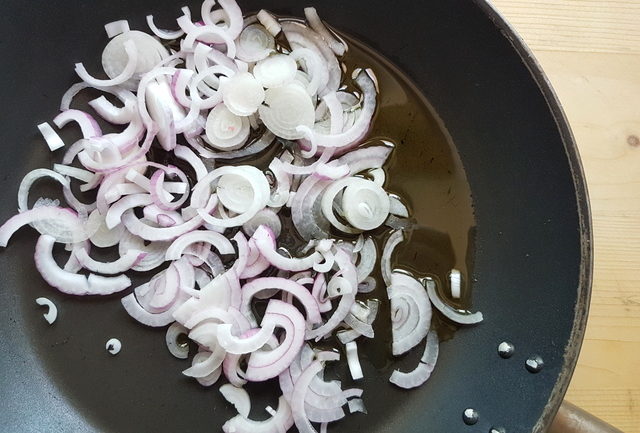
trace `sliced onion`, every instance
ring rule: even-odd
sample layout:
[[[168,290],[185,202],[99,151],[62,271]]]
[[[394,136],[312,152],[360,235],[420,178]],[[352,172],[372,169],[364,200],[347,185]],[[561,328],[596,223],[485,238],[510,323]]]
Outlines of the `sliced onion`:
[[[249,312],[251,298],[258,292],[268,289],[278,289],[290,293],[300,301],[306,310],[307,316],[307,322],[312,324],[321,322],[320,314],[317,303],[313,297],[305,287],[293,281],[287,279],[275,277],[261,277],[246,283],[242,288],[242,306],[241,311],[247,316],[252,313]],[[286,310],[289,311],[288,307]]]
[[[138,66],[138,49],[134,41],[127,40],[120,45],[119,49],[123,51],[126,55],[126,62],[123,66],[121,61],[122,57],[117,61],[118,66],[115,66],[116,62],[110,63],[109,71],[105,70],[108,76],[111,71],[112,78],[108,80],[100,80],[93,77],[88,73],[82,63],[77,63],[75,66],[76,74],[86,83],[95,87],[109,87],[123,84],[132,78]],[[124,35],[120,35],[113,39],[110,43],[117,40]],[[108,58],[111,59],[111,54],[108,54]],[[122,56],[119,52],[118,56]],[[118,73],[115,72],[119,69]]]
[[[275,37],[282,31],[282,29],[279,23],[270,13],[263,9],[257,14],[257,18],[261,24],[265,27],[270,34]]]
[[[279,433],[288,431],[293,424],[293,421],[290,407],[285,398],[281,396],[278,401],[278,408],[275,415],[269,419],[264,421],[253,421],[239,414],[225,423],[222,428],[225,433],[238,433],[242,432],[263,433]]]
[[[122,33],[130,31],[129,23],[125,20],[115,21],[110,23],[106,23],[104,27],[107,35],[110,39]]]
[[[235,407],[241,417],[248,418],[250,413],[251,405],[249,394],[242,388],[236,387],[230,384],[226,384],[221,386],[219,390],[225,399]]]
[[[174,356],[179,359],[187,359],[189,352],[189,348],[188,344],[180,344],[177,340],[180,335],[187,335],[189,331],[177,322],[171,325],[167,330],[165,340],[170,353]]]
[[[332,352],[322,352],[318,354],[318,359],[315,361],[304,371],[295,384],[293,393],[291,399],[291,405],[294,421],[300,433],[315,433],[315,430],[311,424],[307,415],[304,404],[306,395],[312,380],[324,367],[324,362],[329,361],[335,361],[339,359],[339,354]]]
[[[149,15],[145,18],[150,29],[155,35],[161,39],[170,40],[174,40],[179,38],[183,36],[184,32],[181,30],[172,31],[159,29],[155,24],[154,20],[153,15]]]
[[[289,366],[294,358],[298,355],[299,351],[304,343],[304,338],[305,322],[303,317],[294,306],[277,300],[271,300],[268,306],[262,321],[263,326],[273,323],[276,326],[284,329],[285,334],[284,338],[278,347],[270,351],[256,351],[251,354],[249,358],[246,374],[246,379],[254,381],[262,381],[276,377]]]
[[[196,379],[200,385],[207,387],[211,386],[217,382],[221,374],[222,370],[219,366],[206,376],[196,378]],[[210,358],[211,353],[207,351],[200,351],[195,355],[192,363],[194,366],[204,362]]]
[[[227,353],[236,354],[240,355],[255,352],[264,346],[273,334],[275,327],[275,323],[271,322],[269,325],[265,325],[255,334],[251,337],[247,338],[239,338],[232,335],[231,331],[232,325],[230,324],[222,324],[218,326],[217,336],[219,344],[225,349]]]
[[[295,84],[290,84],[280,87],[268,89],[265,95],[265,105],[260,106],[259,113],[261,118],[269,130],[277,136],[285,139],[292,140],[303,138],[304,134],[298,131],[299,127],[312,127],[314,123],[315,114],[312,100],[308,93],[302,88]]]
[[[79,264],[84,268],[90,271],[106,275],[113,275],[122,273],[127,271],[136,265],[144,258],[146,254],[140,251],[130,250],[124,255],[117,260],[109,263],[101,262],[96,261],[90,257],[86,249],[81,248],[73,252]]]
[[[59,267],[53,258],[52,254],[54,245],[56,241],[52,236],[46,235],[41,235],[38,241],[34,258],[37,269],[48,284],[62,292],[67,294],[78,295],[107,295],[119,292],[125,289],[131,285],[129,278],[123,275],[116,277],[103,277],[92,274],[87,277],[80,274],[76,274],[65,271]]]
[[[249,236],[253,236],[260,226],[264,226],[270,230],[273,234],[274,238],[278,238],[282,230],[282,224],[277,214],[272,209],[263,209],[256,214],[253,218],[243,225],[243,231]]]
[[[346,50],[346,44],[337,39],[328,29],[321,20],[315,8],[313,7],[308,7],[304,9],[305,15],[310,26],[314,30],[327,42],[336,55],[341,56],[345,54]]]
[[[64,142],[61,138],[53,129],[49,124],[45,122],[38,125],[38,128],[46,142],[50,150],[53,151],[57,150],[65,146]]]
[[[234,174],[245,178],[251,186],[253,191],[253,201],[248,209],[243,213],[234,217],[226,218],[221,218],[213,217],[199,208],[197,213],[209,224],[223,228],[240,226],[250,220],[260,210],[265,207],[269,199],[269,185],[264,174],[254,167],[250,166],[240,166],[238,167],[222,167],[211,172],[197,184],[194,188],[192,196],[192,203],[197,203],[210,193],[210,183],[227,174]]]
[[[348,342],[345,346],[347,360],[350,372],[353,380],[358,380],[364,378],[362,370],[358,356],[357,346],[356,342]]]
[[[274,88],[283,86],[292,82],[296,78],[297,66],[296,61],[290,56],[283,54],[274,54],[256,63],[254,67],[253,73],[257,81],[265,88]]]
[[[451,294],[454,299],[459,299],[461,296],[461,275],[460,271],[456,269],[452,269],[449,274],[449,278]]]
[[[296,130],[309,140],[314,145],[318,147],[337,147],[342,148],[351,146],[358,143],[364,137],[368,130],[377,105],[376,100],[376,91],[374,79],[370,76],[371,72],[360,72],[355,81],[362,90],[364,97],[362,112],[352,127],[348,130],[339,134],[331,135],[327,135],[314,132],[311,128],[305,125],[298,126]]]
[[[133,53],[136,59],[133,73],[123,81],[118,83],[104,84],[102,85],[113,85],[122,84],[134,75],[140,76],[148,72],[168,55],[166,49],[155,39],[151,36],[143,32],[137,31],[127,31],[113,38],[105,48],[102,55],[102,64],[106,74],[113,80],[118,76],[122,77],[127,69],[127,54],[130,60]],[[127,45],[134,48],[131,53],[127,49]]]
[[[223,104],[218,104],[210,113],[207,119],[206,133],[207,140],[214,148],[225,151],[237,149],[245,144],[249,136],[250,130],[249,120],[245,117],[241,117],[234,114]]]
[[[36,303],[41,306],[47,306],[47,312],[43,316],[50,325],[54,323],[57,318],[57,308],[53,302],[46,298],[42,297],[36,299]]]
[[[460,311],[444,303],[437,293],[435,283],[433,280],[427,280],[425,284],[428,295],[434,307],[440,311],[446,317],[456,323],[463,325],[470,325],[479,323],[483,320],[483,316],[481,312],[472,313],[468,311]]]
[[[400,231],[395,231],[390,235],[385,244],[381,258],[381,267],[383,279],[386,285],[389,286],[392,284],[391,278],[392,276],[392,272],[391,257],[395,249],[404,239],[404,234],[402,230],[398,230]]]
[[[268,56],[275,51],[275,41],[273,37],[263,25],[257,24],[253,24],[246,26],[240,35],[237,44],[237,57],[246,62],[256,62],[266,58]]]
[[[393,322],[392,331],[393,338],[392,347],[392,351],[393,355],[397,356],[407,352],[418,344],[426,337],[430,326],[432,313],[428,295],[420,282],[414,278],[406,274],[399,272],[393,272],[391,276],[391,284],[387,289],[389,298],[391,302],[391,311],[392,317],[397,313],[399,306],[399,301],[402,300],[409,306],[408,314],[410,318],[416,318],[416,321]]]
[[[93,117],[89,114],[78,110],[74,110],[70,109],[62,112],[52,120],[58,128],[62,128],[70,122],[76,122],[80,126],[83,137],[87,139],[89,138],[102,137],[102,132],[100,127]]]
[[[306,338],[318,340],[325,335],[333,331],[349,313],[355,300],[355,289],[342,295],[340,301],[331,318],[321,326],[312,330],[307,331]],[[354,287],[356,287],[357,275],[355,267],[347,253],[339,249],[335,256],[335,259],[342,273],[342,276]]]
[[[223,100],[227,108],[233,113],[239,116],[248,116],[256,112],[265,99],[265,93],[259,82],[255,79],[253,75],[248,73],[239,73],[228,79],[221,80],[221,84],[220,89],[223,95]]]
[[[267,259],[272,265],[280,269],[296,272],[306,270],[311,268],[322,260],[322,254],[315,252],[311,255],[304,258],[288,258],[281,255],[273,248],[275,241],[275,235],[267,226],[260,226],[254,234],[255,245],[259,250],[261,255]]]
[[[404,373],[398,370],[394,370],[389,380],[392,383],[402,388],[408,389],[417,387],[425,383],[429,378],[435,367],[437,361],[439,350],[439,343],[437,334],[434,330],[428,333],[426,340],[426,346],[422,357],[417,367],[412,371],[408,373]]]
[[[197,230],[183,235],[176,239],[167,250],[165,256],[166,260],[178,260],[189,246],[195,243],[206,243],[213,246],[222,254],[230,254],[234,253],[233,247],[226,237],[218,233],[210,231],[205,231]]]
[[[21,213],[11,218],[0,227],[0,247],[5,247],[13,234],[23,226],[37,222],[42,222],[46,224],[46,234],[51,237],[57,242],[61,243],[70,244],[81,242],[87,239],[91,235],[87,231],[82,221],[75,212],[70,209],[46,206],[32,209]]]

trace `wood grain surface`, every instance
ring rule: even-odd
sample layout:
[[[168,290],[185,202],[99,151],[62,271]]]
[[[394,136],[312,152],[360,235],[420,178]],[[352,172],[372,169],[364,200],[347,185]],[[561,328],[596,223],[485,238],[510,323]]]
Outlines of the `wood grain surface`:
[[[640,433],[640,0],[599,1],[595,0],[493,0],[493,4],[515,28],[529,45],[553,84],[569,120],[578,144],[587,178],[593,215],[595,261],[593,293],[586,337],[577,367],[566,398],[627,433]]]

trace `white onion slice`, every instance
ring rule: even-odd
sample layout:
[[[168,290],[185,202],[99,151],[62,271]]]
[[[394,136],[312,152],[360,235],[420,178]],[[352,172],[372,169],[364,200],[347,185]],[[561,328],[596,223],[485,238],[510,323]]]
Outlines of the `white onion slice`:
[[[177,340],[180,335],[187,335],[189,331],[180,324],[176,322],[171,325],[167,330],[165,338],[165,341],[170,353],[175,357],[179,359],[187,359],[189,352],[189,348],[188,344],[180,344]]]
[[[483,320],[483,316],[481,312],[472,313],[467,311],[460,311],[444,303],[437,293],[435,282],[432,280],[428,280],[423,284],[425,284],[428,295],[434,307],[440,311],[446,317],[456,323],[463,325],[470,325],[479,323]]]
[[[106,74],[112,79],[118,77],[126,70],[127,58],[127,54],[132,55],[126,50],[127,45],[133,46],[136,59],[134,73],[129,76],[135,75],[140,76],[148,72],[164,59],[168,54],[165,48],[154,38],[146,33],[134,30],[123,33],[113,38],[106,46],[102,54],[102,64]],[[117,84],[122,84],[128,80],[125,80]]]
[[[242,299],[241,312],[248,317],[252,314],[250,310],[250,301],[257,293],[269,289],[278,289],[292,294],[304,306],[307,316],[307,321],[311,324],[319,323],[321,320],[319,309],[315,299],[305,287],[291,280],[277,277],[262,277],[251,280],[242,287]],[[286,306],[287,311],[291,310]]]
[[[345,347],[347,360],[350,372],[353,380],[358,380],[364,377],[360,363],[358,355],[357,343],[353,341],[346,344]]]
[[[382,225],[387,218],[390,205],[387,193],[378,185],[371,181],[367,181],[362,178],[357,181],[347,185],[343,193],[342,208],[345,217],[354,227],[365,231],[374,229]]]
[[[328,44],[329,46],[336,55],[341,56],[345,54],[346,50],[346,44],[338,40],[323,23],[314,7],[308,7],[304,9],[305,16],[311,28],[317,32]]]
[[[305,408],[305,398],[312,380],[324,367],[324,362],[329,361],[336,361],[340,358],[339,354],[331,352],[322,352],[317,355],[318,359],[311,364],[300,376],[294,385],[294,389],[291,398],[291,405],[294,421],[300,433],[316,433],[307,416]]]
[[[275,238],[278,238],[282,230],[282,224],[279,216],[272,210],[267,208],[260,211],[250,220],[243,225],[243,231],[249,236],[253,236],[258,228],[263,225],[268,228],[273,232]]]
[[[37,126],[42,135],[46,142],[50,150],[53,151],[57,150],[65,146],[64,142],[61,138],[53,129],[49,124],[45,122]]]
[[[110,354],[115,356],[116,355],[121,351],[122,346],[121,341],[116,338],[112,338],[107,341],[105,348]]]
[[[339,134],[327,135],[313,131],[311,127],[304,125],[299,126],[296,130],[317,147],[347,147],[355,144],[364,137],[368,130],[377,105],[376,98],[377,93],[372,72],[368,71],[359,73],[355,81],[361,89],[363,93],[363,97],[362,112],[354,124],[351,128]]]
[[[109,263],[99,262],[90,257],[86,249],[80,248],[73,253],[81,266],[89,271],[107,275],[113,275],[122,273],[127,271],[133,267],[145,257],[145,253],[134,250],[130,250],[124,255],[117,260]]]
[[[271,88],[280,87],[290,83],[295,79],[297,70],[297,65],[295,60],[288,55],[282,54],[274,54],[256,63],[253,70],[254,77],[264,88]]]
[[[46,234],[54,238],[57,242],[67,244],[72,244],[84,241],[90,236],[84,223],[75,212],[69,209],[46,206],[42,206],[18,214],[6,221],[0,228],[0,247],[5,247],[10,239],[17,230],[26,225],[33,224],[37,222],[43,225],[35,226],[38,230],[46,231]]]
[[[185,33],[181,30],[172,31],[159,29],[155,24],[153,15],[149,15],[145,18],[150,29],[155,35],[161,39],[168,40],[174,40],[179,38],[183,36]]]
[[[107,34],[108,38],[112,38],[122,33],[130,31],[130,27],[128,21],[124,20],[119,20],[109,23],[105,24],[104,28]]]
[[[391,280],[392,272],[391,257],[395,249],[404,239],[404,234],[402,230],[397,230],[392,233],[386,241],[384,246],[383,251],[381,258],[381,266],[382,276],[385,283],[388,287],[392,284]]]
[[[449,274],[449,278],[451,294],[452,298],[457,299],[461,298],[461,275],[460,271],[456,269],[452,269]]]
[[[205,231],[197,230],[183,235],[176,239],[167,250],[165,257],[168,261],[177,260],[184,254],[187,247],[195,243],[206,243],[214,246],[222,255],[235,253],[233,247],[226,237],[218,233],[210,231]]]
[[[257,16],[258,21],[263,25],[272,36],[276,36],[282,31],[282,27],[279,23],[270,13],[263,9],[264,10],[260,10]]]
[[[236,387],[230,384],[226,384],[221,386],[219,390],[225,399],[235,407],[238,412],[240,416],[248,418],[249,416],[251,405],[249,394],[242,388]]]
[[[53,302],[47,298],[41,297],[36,299],[36,303],[41,306],[47,306],[47,312],[43,316],[50,325],[54,323],[57,318],[57,312],[58,312],[57,308]]]
[[[275,51],[275,41],[273,37],[264,26],[257,24],[253,24],[246,26],[240,35],[237,44],[237,57],[246,62],[256,62],[266,58],[268,56]]]
[[[213,226],[221,227],[223,228],[240,226],[254,217],[257,212],[265,207],[269,199],[270,188],[267,179],[261,171],[252,166],[241,166],[233,167],[232,166],[219,168],[211,172],[194,186],[192,197],[192,204],[200,204],[200,201],[210,193],[210,184],[217,179],[226,174],[235,174],[246,178],[251,185],[254,199],[247,211],[239,215],[228,218],[219,218],[211,216],[208,212],[198,209],[198,213],[205,221]]]
[[[260,106],[259,111],[260,116],[267,127],[272,132],[277,136],[285,139],[292,140],[303,138],[304,134],[297,130],[301,126],[310,128],[314,125],[315,114],[312,100],[308,93],[300,86],[294,84],[290,84],[281,87],[268,89],[265,95],[265,101],[266,105]]]
[[[223,100],[227,108],[233,113],[239,116],[248,116],[256,112],[265,99],[265,94],[264,90],[260,84],[252,74],[247,73],[239,73],[228,79],[221,79],[220,90],[223,95]]]
[[[250,123],[247,117],[242,117],[235,114],[224,104],[219,104],[208,114],[206,125],[206,137],[209,144],[214,148],[225,151],[235,150],[243,146],[246,142],[250,133]]]
[[[272,336],[275,329],[275,323],[272,322],[268,325],[263,325],[256,334],[247,338],[239,338],[234,336],[231,331],[233,325],[229,324],[222,324],[218,326],[217,335],[219,344],[224,348],[227,353],[242,355],[254,352],[262,348]]]
[[[52,254],[55,241],[53,237],[46,235],[41,235],[37,243],[34,258],[36,267],[45,281],[51,286],[66,294],[79,295],[108,295],[122,291],[129,287],[131,283],[130,279],[124,275],[116,277],[103,277],[93,274],[86,276],[65,271],[59,267],[53,258]]]
[[[421,359],[418,365],[412,372],[405,373],[395,369],[388,381],[402,388],[408,389],[417,387],[425,383],[429,378],[435,367],[439,352],[439,345],[437,333],[431,330],[426,337],[426,345]]]
[[[432,311],[430,301],[425,289],[419,281],[409,275],[399,272],[393,272],[391,276],[391,284],[387,289],[388,295],[391,302],[391,316],[395,316],[403,304],[409,306],[408,316],[412,319],[403,322],[397,321],[393,321],[392,332],[393,339],[392,344],[392,351],[393,355],[397,356],[407,352],[418,344],[427,336],[431,322]]]
[[[116,66],[110,67],[112,78],[108,80],[102,80],[92,77],[86,70],[82,63],[75,64],[75,70],[78,76],[86,83],[95,87],[109,87],[123,84],[133,77],[136,71],[138,64],[138,50],[134,41],[127,40],[120,47],[126,56],[126,63],[122,62],[118,62],[118,67],[119,73],[116,73]],[[112,42],[122,36],[122,34],[112,40]],[[108,76],[110,74],[105,70]],[[120,53],[121,59],[123,57]],[[115,64],[115,62],[110,64]]]
[[[222,428],[225,433],[238,433],[242,432],[263,433],[280,433],[288,431],[293,424],[290,406],[282,395],[278,401],[278,408],[275,415],[264,421],[257,421],[251,420],[239,414],[225,423]]]

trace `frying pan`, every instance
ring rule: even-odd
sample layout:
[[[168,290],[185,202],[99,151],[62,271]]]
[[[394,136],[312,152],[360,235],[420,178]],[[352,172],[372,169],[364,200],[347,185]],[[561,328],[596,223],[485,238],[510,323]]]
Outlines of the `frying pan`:
[[[452,340],[443,343],[437,370],[425,387],[409,392],[397,390],[386,382],[387,377],[369,369],[364,387],[370,415],[349,417],[329,428],[337,432],[488,432],[495,427],[510,432],[543,432],[549,427],[566,391],[579,352],[587,315],[592,269],[591,235],[587,193],[576,147],[564,115],[548,83],[529,51],[487,2],[462,0],[401,1],[363,0],[337,1],[313,0],[322,17],[338,29],[353,35],[388,58],[410,77],[432,106],[455,144],[471,187],[476,220],[473,281],[473,308],[483,312],[486,320],[477,327],[460,329]],[[0,254],[0,337],[4,347],[0,358],[1,430],[9,432],[194,432],[215,431],[233,413],[214,390],[204,390],[180,376],[183,364],[167,355],[161,331],[144,328],[128,320],[117,299],[72,299],[52,292],[35,272],[31,257],[36,236],[24,230]],[[45,152],[34,125],[51,118],[65,89],[74,81],[72,63],[97,57],[104,44],[103,23],[128,18],[135,28],[144,28],[144,16],[152,11],[159,21],[169,24],[183,5],[198,6],[191,0],[32,0],[4,0],[0,6],[0,98],[2,109],[0,135],[2,177],[0,220],[4,221],[15,212],[15,196],[20,179],[29,169],[50,165],[54,158]],[[245,12],[266,8],[283,15],[300,15],[304,5],[292,0],[239,0]],[[45,328],[33,300],[45,294],[60,306],[61,317],[54,327]],[[117,357],[105,357],[104,342],[112,336],[126,336],[125,350]],[[506,361],[498,356],[496,348],[502,340],[515,344],[515,355]],[[544,359],[544,368],[537,374],[528,373],[524,362],[534,354]],[[461,417],[466,408],[474,408],[480,416],[476,425],[466,426]]]

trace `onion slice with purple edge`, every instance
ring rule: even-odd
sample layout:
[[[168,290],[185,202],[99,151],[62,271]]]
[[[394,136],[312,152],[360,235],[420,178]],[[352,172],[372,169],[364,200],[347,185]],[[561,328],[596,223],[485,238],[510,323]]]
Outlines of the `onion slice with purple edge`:
[[[182,235],[175,240],[166,251],[165,257],[167,261],[178,260],[189,246],[198,243],[204,243],[209,244],[217,249],[222,254],[234,254],[234,249],[230,241],[224,236],[216,232],[200,230],[196,230]]]
[[[241,312],[249,318],[254,320],[250,308],[250,303],[255,294],[261,291],[269,289],[278,289],[290,293],[299,300],[306,310],[308,323],[313,324],[320,323],[321,319],[318,305],[315,299],[305,287],[295,282],[288,279],[275,277],[264,277],[254,279],[246,283],[242,288],[242,299]],[[286,311],[291,311],[287,307]]]
[[[278,347],[269,351],[257,350],[250,355],[246,372],[246,379],[252,381],[264,381],[276,377],[290,365],[293,360],[298,354],[304,343],[305,322],[303,317],[299,312],[296,307],[278,300],[271,300],[268,305],[262,321],[263,327],[273,323],[276,327],[284,329],[285,335]]]
[[[341,296],[340,302],[329,320],[319,327],[312,330],[307,331],[306,339],[314,339],[318,340],[335,329],[349,313],[355,301],[357,282],[357,275],[355,267],[348,254],[342,250],[338,250],[335,256],[335,260],[339,267],[345,280],[351,284],[354,289]]]
[[[103,277],[93,274],[86,276],[65,271],[58,266],[52,256],[55,239],[48,235],[41,235],[37,242],[34,259],[37,269],[48,284],[64,293],[72,295],[108,295],[122,291],[131,285],[131,281],[124,274],[117,277]]]
[[[17,230],[26,225],[41,221],[46,222],[50,225],[46,234],[52,237],[56,242],[68,244],[81,242],[88,239],[89,235],[82,221],[73,210],[65,208],[53,207],[45,206],[47,207],[38,207],[21,213],[11,218],[0,227],[0,247],[6,247],[10,239]]]

